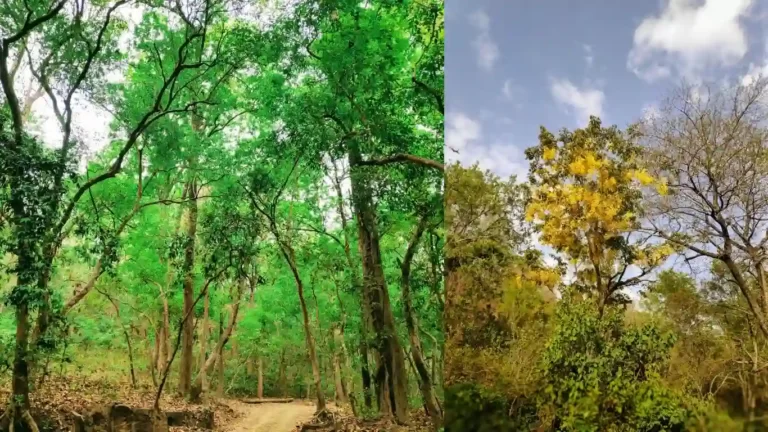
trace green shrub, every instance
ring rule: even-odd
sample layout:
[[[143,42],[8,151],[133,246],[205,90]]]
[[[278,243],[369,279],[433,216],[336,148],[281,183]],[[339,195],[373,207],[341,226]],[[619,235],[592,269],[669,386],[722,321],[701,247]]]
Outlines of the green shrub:
[[[674,335],[660,331],[655,325],[630,326],[625,323],[623,311],[620,307],[607,307],[601,317],[594,303],[587,301],[574,301],[566,298],[557,305],[556,326],[543,357],[544,390],[540,399],[540,416],[557,431],[632,431],[682,431],[690,414],[684,405],[684,398],[664,385],[659,374],[667,360],[674,341]]]
[[[532,401],[509,401],[505,398],[473,384],[461,383],[445,389],[445,432],[484,432],[517,431],[530,430],[537,423],[536,406]]]

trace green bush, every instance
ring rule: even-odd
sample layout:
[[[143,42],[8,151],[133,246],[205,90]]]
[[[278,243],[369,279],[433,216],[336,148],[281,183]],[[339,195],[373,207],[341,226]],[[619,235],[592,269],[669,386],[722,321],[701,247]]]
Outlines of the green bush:
[[[445,432],[485,432],[518,431],[530,430],[537,420],[535,403],[528,401],[518,401],[514,403],[499,395],[487,391],[476,385],[461,383],[445,389]]]
[[[566,298],[557,305],[556,326],[543,356],[544,388],[540,400],[540,415],[557,431],[632,431],[682,431],[690,415],[684,404],[684,397],[671,390],[661,381],[659,373],[666,362],[675,337],[650,323],[639,327],[625,324],[623,310],[618,307],[607,307],[601,317],[594,303],[586,301],[574,301]]]

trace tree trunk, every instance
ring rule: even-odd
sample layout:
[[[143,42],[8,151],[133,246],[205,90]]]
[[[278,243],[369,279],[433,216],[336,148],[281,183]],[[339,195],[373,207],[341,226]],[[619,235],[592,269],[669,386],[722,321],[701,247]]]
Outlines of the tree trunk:
[[[29,243],[23,238],[19,238],[17,246],[18,259],[16,272],[17,282],[10,297],[14,299],[16,326],[14,356],[12,370],[11,393],[13,404],[8,418],[19,431],[24,427],[24,413],[28,413],[30,408],[29,389],[29,341],[30,333],[29,300],[27,295],[18,295],[27,290],[32,290],[36,289],[35,258],[32,249],[33,245]],[[14,200],[24,200],[19,194],[14,193],[11,203],[15,218],[23,218],[26,214],[23,204]]]
[[[371,378],[367,345],[364,341],[367,336],[366,332],[361,332],[360,352],[361,358],[361,371],[362,387],[365,405],[366,408],[371,409],[373,404],[372,399]],[[365,328],[365,323],[360,326]]]
[[[226,361],[225,357],[224,344],[220,344],[218,348],[217,377],[217,389],[216,394],[218,398],[224,398],[225,382],[224,384],[225,377],[225,367]],[[220,320],[220,338],[223,334],[223,316]],[[233,324],[235,321],[233,319]],[[229,331],[231,332],[231,328]]]
[[[354,382],[352,378],[352,373],[353,369],[352,365],[352,361],[350,357],[346,346],[346,342],[342,332],[341,346],[342,352],[342,356],[344,363],[344,377],[346,378],[344,382],[345,388],[345,392],[348,396],[354,392]]]
[[[335,401],[337,405],[346,404],[347,402],[346,396],[343,385],[342,380],[340,363],[338,354],[334,352],[333,359],[333,369],[335,392]]]
[[[411,355],[419,380],[419,386],[427,413],[432,420],[434,429],[438,430],[443,423],[442,413],[434,393],[429,369],[425,362],[418,329],[418,321],[412,303],[410,288],[410,274],[412,261],[418,247],[419,243],[427,224],[427,217],[422,217],[410,242],[401,265],[401,290],[404,308],[405,319],[411,345]]]
[[[760,291],[760,303],[761,311],[764,316],[768,316],[768,281],[766,281],[765,272],[763,261],[759,259],[755,259],[756,263],[755,266],[756,276],[757,274],[758,287]]]
[[[198,368],[202,383],[202,388],[204,392],[208,389],[208,382],[206,372],[204,367],[207,354],[207,350],[209,326],[209,308],[210,306],[209,293],[207,290],[204,296],[204,311],[200,337],[200,351]]]
[[[155,368],[160,375],[162,375],[166,363],[165,354],[165,347],[164,324],[162,319],[158,321],[157,338],[157,354],[155,358]]]
[[[130,374],[131,378],[132,388],[137,389],[137,382],[134,364],[133,349],[131,341],[129,332],[124,328],[124,334],[128,348],[129,360]]]
[[[348,401],[342,375],[341,368],[341,364],[338,354],[334,354],[333,359],[334,385],[335,383],[335,402],[339,405],[346,405]]]
[[[188,191],[187,214],[187,228],[183,270],[184,274],[183,291],[183,313],[186,318],[183,322],[182,345],[179,373],[179,393],[184,396],[190,395],[193,355],[193,320],[191,319],[194,295],[195,239],[196,235],[198,211],[197,204],[196,183],[192,177],[187,184]]]
[[[304,286],[294,261],[286,255],[286,259],[290,261],[291,270],[296,283],[296,287],[299,294],[299,302],[301,305],[301,314],[304,321],[304,334],[307,344],[307,349],[309,356],[309,360],[312,366],[312,377],[314,380],[315,393],[317,393],[317,412],[325,410],[325,397],[323,394],[322,384],[320,374],[320,363],[317,357],[317,352],[315,348],[315,340],[312,336],[312,329],[309,323],[309,313],[307,310],[307,303],[304,297]]]
[[[333,161],[333,168],[334,172],[333,181],[334,186],[337,196],[337,211],[339,215],[344,236],[344,248],[346,260],[351,271],[352,284],[355,291],[359,295],[362,315],[361,326],[360,350],[361,358],[361,372],[363,396],[366,408],[371,409],[372,405],[371,379],[368,358],[368,333],[371,326],[371,316],[364,290],[363,284],[361,284],[358,267],[352,258],[350,236],[348,225],[348,221],[344,207],[344,198],[341,186],[341,180],[336,163],[337,162]],[[351,391],[351,386],[349,386],[347,391]]]
[[[280,396],[285,397],[287,396],[287,385],[286,368],[285,355],[286,351],[284,347],[281,352],[279,374],[278,380],[278,384],[280,391]]]
[[[211,355],[207,358],[200,373],[192,384],[190,392],[190,401],[199,402],[203,390],[202,386],[204,374],[201,372],[209,373],[218,360],[220,365],[218,389],[223,392],[223,367],[224,363],[223,356],[223,349],[231,336],[236,324],[239,308],[240,301],[240,296],[242,292],[242,282],[238,287],[236,296],[233,298],[231,318],[226,329],[224,329],[223,322],[223,313],[220,317],[220,336],[216,346],[213,350]]]
[[[373,327],[376,334],[375,346],[379,354],[378,359],[377,386],[389,386],[391,405],[389,409],[380,407],[381,414],[387,416],[393,414],[399,423],[407,423],[408,416],[407,373],[403,350],[398,337],[386,282],[383,271],[378,231],[371,189],[363,168],[358,165],[362,159],[356,140],[349,140],[349,163],[351,170],[352,201],[358,223],[359,247],[363,262],[363,286],[364,298],[370,307]],[[384,397],[380,393],[380,400]]]
[[[30,409],[28,374],[28,363],[27,363],[29,335],[29,310],[26,302],[22,302],[16,306],[16,329],[15,346],[12,381],[12,396],[18,410],[15,414],[11,419],[17,421],[21,419],[19,414]],[[17,287],[21,284],[17,283]]]
[[[303,324],[309,359],[311,364],[313,374],[314,386],[316,391],[317,407],[318,412],[325,410],[325,400],[322,388],[320,368],[314,340],[311,329],[309,315],[304,294],[304,286],[298,271],[295,260],[293,249],[288,245],[282,243],[278,237],[278,241],[281,245],[281,250],[285,259],[291,270],[296,284],[302,312]]]
[[[264,397],[263,390],[263,360],[261,356],[259,356],[258,361],[258,375],[257,392],[257,396],[258,398],[262,398]],[[282,359],[281,361],[281,373],[282,371]]]
[[[159,362],[160,343],[161,337],[161,331],[162,325],[158,322],[158,326],[155,330],[155,342],[151,352],[151,356],[149,364],[150,373],[153,381],[153,385],[158,386],[157,375],[157,366]]]
[[[169,364],[172,351],[171,348],[170,312],[169,311],[168,294],[171,290],[175,275],[175,270],[171,260],[169,258],[166,263],[166,272],[164,284],[156,283],[160,293],[163,307],[162,312],[162,326],[163,330],[162,335],[160,360],[161,362],[158,367],[158,371],[162,375]],[[173,237],[176,237],[181,227],[181,221],[184,214],[181,210],[176,218],[173,230]],[[186,186],[182,194],[182,200],[186,199]]]
[[[750,287],[748,283],[745,279],[740,268],[732,258],[730,254],[730,250],[731,248],[726,241],[726,254],[721,259],[725,264],[729,270],[736,284],[739,288],[743,296],[763,335],[763,336],[768,337],[768,324],[765,317],[760,311],[759,306],[755,306],[755,302],[750,291]]]
[[[337,404],[348,404],[348,395],[346,386],[344,380],[344,375],[342,369],[342,359],[341,361],[343,350],[342,351],[343,340],[340,328],[334,326],[333,331],[333,339],[334,345],[332,361],[332,365],[334,378],[335,392],[335,400]]]
[[[168,300],[164,294],[162,294],[163,309],[162,312],[162,319],[160,324],[161,328],[160,337],[160,349],[157,368],[161,375],[169,365],[171,353],[170,344],[170,316]]]

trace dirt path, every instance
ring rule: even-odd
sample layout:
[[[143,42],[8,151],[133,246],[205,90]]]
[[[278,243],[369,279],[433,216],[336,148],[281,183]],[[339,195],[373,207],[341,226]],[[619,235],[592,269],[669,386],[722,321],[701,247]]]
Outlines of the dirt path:
[[[222,430],[228,432],[291,432],[296,430],[297,424],[310,420],[315,412],[314,404],[304,401],[295,401],[290,403],[245,404],[240,402],[234,402],[229,405],[235,410],[242,413],[241,417],[231,424],[225,426]]]

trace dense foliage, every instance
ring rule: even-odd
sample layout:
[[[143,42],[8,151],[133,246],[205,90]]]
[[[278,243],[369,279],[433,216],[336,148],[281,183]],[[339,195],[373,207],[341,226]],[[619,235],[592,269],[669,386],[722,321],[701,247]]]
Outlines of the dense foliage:
[[[2,254],[0,324],[1,383],[11,393],[0,420],[33,429],[31,396],[54,377],[88,376],[155,390],[157,410],[163,393],[173,391],[195,402],[217,395],[313,397],[322,412],[328,395],[363,417],[377,414],[406,423],[410,412],[424,406],[436,428],[442,421],[442,243],[443,1],[191,1],[48,2],[24,0],[0,4],[0,81],[3,89],[0,116],[0,247]],[[104,142],[88,133],[93,126],[84,107],[111,119],[109,135]],[[38,106],[47,103],[55,111],[46,124]],[[53,121],[59,133],[39,133]]]

